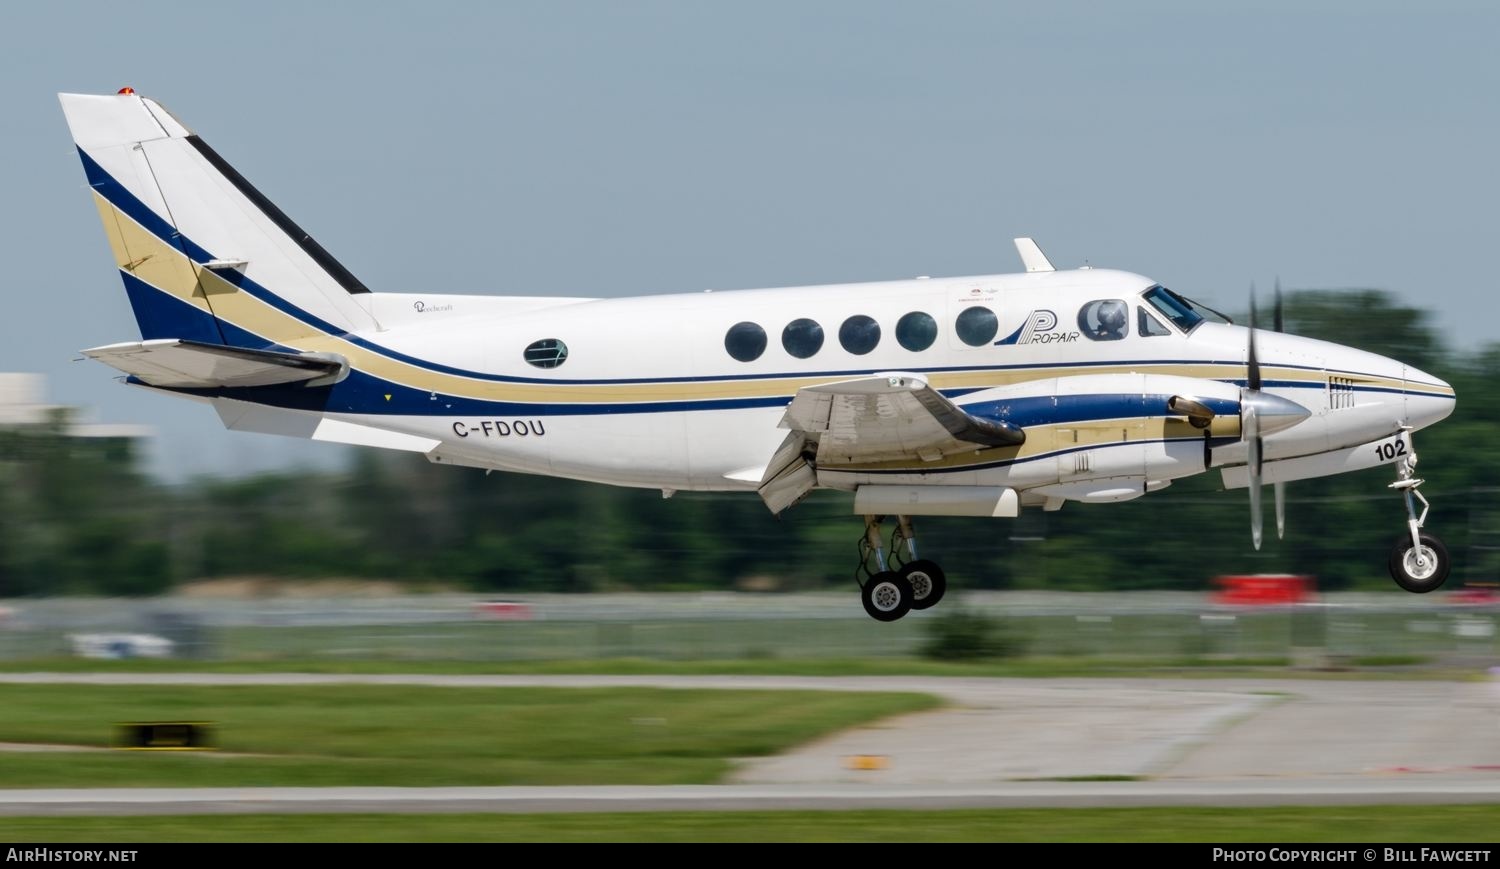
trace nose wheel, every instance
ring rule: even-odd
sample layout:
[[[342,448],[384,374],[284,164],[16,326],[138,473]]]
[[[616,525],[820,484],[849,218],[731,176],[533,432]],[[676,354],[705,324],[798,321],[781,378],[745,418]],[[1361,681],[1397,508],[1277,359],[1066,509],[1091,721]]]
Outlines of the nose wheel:
[[[1445,545],[1434,535],[1423,532],[1418,535],[1415,545],[1409,535],[1404,534],[1397,538],[1389,557],[1389,569],[1397,584],[1410,593],[1426,593],[1438,588],[1445,582],[1450,570],[1451,560]]]
[[[856,580],[861,586],[861,599],[866,611],[872,618],[886,622],[898,620],[913,609],[927,609],[938,603],[946,593],[946,577],[940,566],[930,560],[917,558],[914,530],[909,517],[897,516],[897,527],[892,533],[888,561],[881,530],[882,516],[869,515],[859,543],[859,560],[856,570]]]
[[[1448,577],[1451,566],[1451,558],[1446,547],[1437,536],[1422,530],[1430,505],[1417,489],[1424,481],[1414,475],[1417,458],[1412,442],[1410,429],[1404,429],[1401,436],[1401,445],[1405,447],[1405,457],[1400,460],[1397,466],[1398,479],[1389,486],[1402,493],[1408,517],[1408,530],[1396,539],[1389,556],[1388,565],[1392,577],[1401,588],[1413,593],[1426,593],[1441,587]],[[1421,505],[1420,514],[1417,509],[1418,501]]]

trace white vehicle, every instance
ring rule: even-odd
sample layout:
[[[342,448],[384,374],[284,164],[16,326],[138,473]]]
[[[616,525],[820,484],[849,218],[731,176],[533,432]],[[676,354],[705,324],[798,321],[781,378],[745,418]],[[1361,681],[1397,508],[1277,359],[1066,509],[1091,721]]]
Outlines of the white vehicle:
[[[1449,416],[1456,400],[1449,384],[1401,362],[1340,345],[1280,333],[1279,297],[1274,333],[1241,327],[1140,275],[1105,269],[1056,270],[1031,239],[1016,239],[1025,273],[629,298],[567,298],[373,293],[172,114],[127,88],[116,95],[61,95],[61,101],[143,339],[83,351],[127,374],[127,382],[209,403],[230,428],[423,453],[432,462],[659,489],[755,491],[778,514],[817,488],[847,490],[865,521],[862,598],[870,615],[885,622],[937,603],[947,585],[938,564],[918,557],[911,516],[1015,516],[1023,509],[1132,499],[1218,467],[1228,488],[1250,488],[1253,540],[1261,544],[1261,483],[1274,483],[1278,533],[1284,526],[1282,483],[1394,463],[1409,519],[1388,560],[1394,579],[1411,592],[1441,586],[1451,563],[1442,542],[1422,529],[1412,432]],[[884,517],[896,517],[888,548],[880,528]]]
[[[102,659],[153,658],[167,658],[172,656],[174,645],[171,641],[159,636],[146,634],[68,634],[75,656]]]

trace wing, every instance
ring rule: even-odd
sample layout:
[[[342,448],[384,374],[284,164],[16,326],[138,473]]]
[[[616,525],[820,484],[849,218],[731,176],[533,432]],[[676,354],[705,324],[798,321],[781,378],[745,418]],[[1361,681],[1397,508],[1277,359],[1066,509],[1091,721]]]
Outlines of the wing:
[[[1024,431],[1013,424],[983,419],[969,414],[926,384],[921,377],[909,374],[883,375],[801,389],[790,403],[781,425],[817,441],[816,462],[825,465],[899,460],[936,461],[948,455],[986,447],[1015,446],[1025,443]]]
[[[866,462],[912,460],[913,464],[936,461],[951,454],[989,447],[1016,446],[1025,442],[1024,430],[1014,425],[972,416],[933,389],[918,374],[894,373],[805,388],[798,392],[786,410],[781,426],[792,430],[765,470],[759,490],[771,511],[780,512],[803,498],[817,483],[814,467]]]
[[[305,382],[324,378],[337,379],[347,368],[347,362],[333,354],[303,354],[240,348],[176,339],[158,339],[109,345],[82,351],[85,356],[106,363],[152,386],[174,388],[246,387]]]

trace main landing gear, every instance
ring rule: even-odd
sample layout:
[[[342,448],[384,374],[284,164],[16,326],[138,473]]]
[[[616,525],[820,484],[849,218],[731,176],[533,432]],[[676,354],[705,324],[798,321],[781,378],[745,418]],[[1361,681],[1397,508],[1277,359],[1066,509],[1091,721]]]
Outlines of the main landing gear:
[[[1399,586],[1412,593],[1427,593],[1440,587],[1448,577],[1452,561],[1445,546],[1438,537],[1422,530],[1430,505],[1417,489],[1424,481],[1414,476],[1417,457],[1411,440],[1411,429],[1403,429],[1400,439],[1394,446],[1403,456],[1397,464],[1398,479],[1389,487],[1402,492],[1408,517],[1408,530],[1396,539],[1390,554],[1388,564],[1391,575]],[[1417,512],[1416,501],[1421,501],[1421,513]]]
[[[859,541],[859,562],[854,576],[861,587],[861,599],[868,614],[879,621],[890,622],[901,618],[913,609],[926,609],[938,603],[946,591],[946,576],[935,562],[917,557],[915,537],[910,517],[899,516],[891,537],[888,561],[881,531],[884,516],[866,515],[864,532]]]

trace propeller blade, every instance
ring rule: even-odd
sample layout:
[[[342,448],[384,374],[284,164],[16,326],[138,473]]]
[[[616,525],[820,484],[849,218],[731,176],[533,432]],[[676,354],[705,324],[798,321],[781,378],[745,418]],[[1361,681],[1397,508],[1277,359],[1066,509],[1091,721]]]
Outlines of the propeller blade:
[[[1273,484],[1274,501],[1278,539],[1284,539],[1285,519],[1285,482],[1278,481]]]
[[[1254,404],[1246,402],[1242,410],[1242,433],[1247,443],[1248,453],[1249,491],[1251,511],[1251,522],[1252,540],[1256,551],[1261,548],[1263,533],[1263,516],[1261,491],[1262,479],[1262,442],[1259,429],[1259,423]]]
[[[1259,391],[1262,385],[1261,374],[1256,349],[1256,324],[1257,316],[1254,284],[1252,283],[1250,291],[1250,300],[1249,323],[1247,354],[1247,388],[1253,391]]]
[[[1254,549],[1260,551],[1263,539],[1263,524],[1261,488],[1258,475],[1254,475],[1249,488],[1251,515],[1251,530]]]
[[[1278,333],[1284,332],[1283,313],[1283,304],[1280,280],[1278,275],[1275,282],[1274,297],[1273,319],[1274,331]]]

